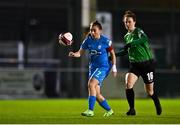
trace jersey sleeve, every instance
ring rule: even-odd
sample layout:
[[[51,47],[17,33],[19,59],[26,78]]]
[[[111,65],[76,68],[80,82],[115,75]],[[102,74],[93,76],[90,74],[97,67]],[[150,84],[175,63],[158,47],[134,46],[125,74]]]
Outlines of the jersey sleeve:
[[[107,41],[108,45],[108,47],[112,46],[112,41],[108,39]]]
[[[109,53],[112,49],[113,51],[112,42],[112,41],[108,39],[107,40],[107,50]]]
[[[80,48],[84,49],[88,49],[88,38],[84,39],[84,40],[81,45]]]
[[[115,53],[116,57],[127,55],[128,53],[127,49],[122,48],[117,52]]]

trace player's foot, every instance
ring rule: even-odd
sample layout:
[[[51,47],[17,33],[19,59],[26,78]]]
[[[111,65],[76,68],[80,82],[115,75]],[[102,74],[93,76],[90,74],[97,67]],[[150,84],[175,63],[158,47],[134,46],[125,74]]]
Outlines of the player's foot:
[[[158,104],[155,104],[156,110],[157,115],[161,115],[162,111],[162,109],[160,103],[156,103]]]
[[[103,116],[106,117],[108,117],[114,114],[114,112],[111,108],[111,110],[106,112]]]
[[[133,108],[129,109],[129,111],[125,114],[128,115],[136,115],[136,112],[134,108]]]
[[[82,116],[93,117],[94,116],[94,112],[93,111],[88,109],[89,110],[85,110],[87,111],[81,113]]]

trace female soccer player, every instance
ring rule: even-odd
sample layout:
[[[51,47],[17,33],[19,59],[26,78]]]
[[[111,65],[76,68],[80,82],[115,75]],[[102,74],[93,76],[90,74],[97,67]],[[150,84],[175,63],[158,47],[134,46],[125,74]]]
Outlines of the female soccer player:
[[[106,78],[112,68],[112,70],[114,78],[117,74],[116,63],[116,57],[114,51],[112,47],[112,42],[108,38],[103,35],[102,34],[102,25],[97,21],[95,21],[90,24],[90,32],[85,39],[77,52],[69,52],[69,56],[72,57],[80,57],[87,49],[89,52],[89,73],[88,88],[89,96],[88,100],[89,108],[84,112],[80,114],[84,116],[90,117],[94,116],[94,112],[93,111],[96,100],[98,101],[99,105],[107,111],[104,115],[106,117],[113,115],[114,112],[113,111],[108,104],[106,100],[102,95],[100,91],[100,88],[102,85],[103,80]],[[110,53],[112,60],[111,62],[108,58],[108,53]]]
[[[157,116],[158,115],[160,115],[162,111],[159,99],[154,90],[154,77],[155,69],[153,57],[149,46],[149,40],[147,36],[143,31],[142,29],[135,27],[136,21],[136,16],[133,12],[129,11],[126,11],[123,17],[123,21],[125,26],[128,32],[127,33],[124,37],[125,47],[117,53],[116,52],[116,56],[121,56],[127,54],[128,54],[130,63],[130,67],[129,71],[126,75],[125,77],[126,87],[126,97],[130,108],[128,112],[125,114],[130,115],[136,115],[136,112],[134,106],[134,92],[133,87],[140,76],[142,77],[145,84],[145,88],[148,95],[153,99],[156,109]]]

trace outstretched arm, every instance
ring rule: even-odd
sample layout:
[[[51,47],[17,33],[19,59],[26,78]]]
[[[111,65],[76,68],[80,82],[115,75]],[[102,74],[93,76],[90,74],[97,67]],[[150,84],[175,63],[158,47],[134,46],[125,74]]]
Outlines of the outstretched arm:
[[[81,57],[82,54],[84,54],[85,50],[81,48],[76,52],[69,52],[68,56],[71,57],[77,57],[75,58],[80,57]]]
[[[127,55],[128,53],[127,49],[123,48],[122,48],[117,52],[115,54],[116,57]],[[109,60],[112,60],[112,58],[113,57],[109,56]]]
[[[128,54],[128,52],[126,48],[122,48],[117,52],[115,53],[116,57],[123,56]]]

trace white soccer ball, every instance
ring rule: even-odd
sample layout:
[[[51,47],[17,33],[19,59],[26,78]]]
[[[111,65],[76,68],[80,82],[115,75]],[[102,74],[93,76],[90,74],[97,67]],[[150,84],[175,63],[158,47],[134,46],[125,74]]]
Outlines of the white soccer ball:
[[[67,33],[61,33],[59,36],[59,43],[64,46],[68,46],[72,45],[73,41],[73,35],[69,32],[65,32]]]

